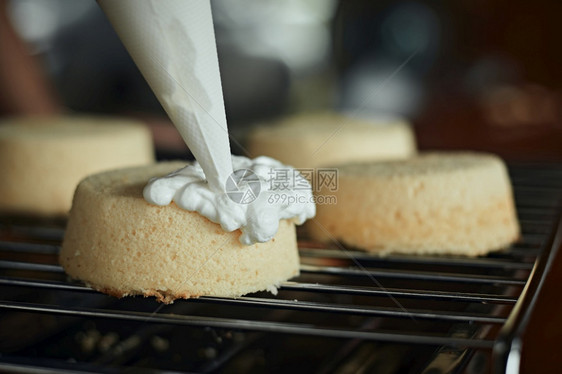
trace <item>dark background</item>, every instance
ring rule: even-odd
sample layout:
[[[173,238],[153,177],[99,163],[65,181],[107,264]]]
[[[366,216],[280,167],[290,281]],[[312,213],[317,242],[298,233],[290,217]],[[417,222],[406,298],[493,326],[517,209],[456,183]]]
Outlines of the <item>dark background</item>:
[[[470,149],[491,151],[513,160],[562,160],[562,115],[561,111],[562,53],[560,48],[562,3],[558,1],[370,1],[303,1],[300,5],[271,1],[245,1],[231,2],[214,0],[213,9],[227,114],[232,135],[243,138],[245,130],[255,123],[295,112],[334,109],[369,115],[390,114],[407,117],[414,125],[420,149]],[[9,22],[13,25],[43,76],[47,103],[33,99],[33,83],[27,89],[9,64],[2,63],[4,89],[0,98],[0,113],[4,115],[56,111],[121,114],[139,117],[152,124],[158,146],[181,151],[183,146],[158,103],[95,3],[89,0],[20,0],[11,2],[3,0],[1,4]],[[10,95],[19,90],[25,105],[10,102]],[[42,36],[40,25],[48,23]]]

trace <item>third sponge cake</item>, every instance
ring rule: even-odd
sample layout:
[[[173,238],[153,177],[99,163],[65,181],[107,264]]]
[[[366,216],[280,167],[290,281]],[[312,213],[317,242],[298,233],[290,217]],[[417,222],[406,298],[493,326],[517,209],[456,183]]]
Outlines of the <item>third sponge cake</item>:
[[[405,160],[347,164],[338,168],[338,188],[324,188],[317,192],[317,199],[328,203],[317,203],[317,217],[307,226],[312,236],[323,241],[338,240],[348,245],[380,254],[392,252],[416,254],[453,254],[473,256],[480,255],[506,247],[519,238],[519,229],[510,181],[503,161],[494,155],[474,153],[432,153]],[[328,194],[335,198],[327,199]]]
[[[274,123],[255,128],[249,136],[249,151],[253,156],[264,155],[272,157],[297,168],[310,168],[356,161],[405,158],[416,154],[416,147],[413,133],[408,123],[400,119],[393,118],[361,119],[328,112],[297,115],[281,119]]]

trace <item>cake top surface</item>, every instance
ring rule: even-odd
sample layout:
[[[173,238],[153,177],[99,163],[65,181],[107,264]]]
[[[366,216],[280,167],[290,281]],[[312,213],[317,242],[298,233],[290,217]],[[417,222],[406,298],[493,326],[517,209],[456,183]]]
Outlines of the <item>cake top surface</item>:
[[[408,122],[396,117],[364,118],[348,116],[342,114],[326,112],[316,113],[305,114],[282,118],[267,125],[263,124],[254,129],[254,136],[284,136],[305,135],[324,136],[335,132],[344,134],[348,132],[358,133],[359,132],[383,134],[409,130]]]
[[[427,176],[445,174],[479,168],[495,167],[503,165],[503,161],[495,155],[483,153],[463,152],[434,152],[419,155],[418,157],[408,159],[368,162],[351,163],[338,166],[339,175],[352,176],[382,177],[383,178],[390,177]]]
[[[14,118],[0,121],[0,139],[16,139],[27,138],[48,139],[77,138],[103,136],[122,133],[127,133],[147,130],[142,123],[127,119],[107,117],[80,117],[66,116],[64,117],[28,117]]]
[[[151,166],[140,166],[110,170],[90,175],[83,180],[81,184],[88,186],[102,193],[112,196],[117,196],[143,199],[143,189],[150,178],[163,176],[185,166],[185,162],[181,161],[169,161],[150,165]]]

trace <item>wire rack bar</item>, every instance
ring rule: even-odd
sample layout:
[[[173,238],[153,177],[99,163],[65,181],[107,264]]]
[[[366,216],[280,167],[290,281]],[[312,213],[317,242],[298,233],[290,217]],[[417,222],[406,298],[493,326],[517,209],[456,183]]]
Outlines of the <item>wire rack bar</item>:
[[[0,260],[0,269],[12,270],[35,271],[47,272],[60,273],[65,273],[61,266],[57,265],[44,264],[38,263],[23,262],[17,261],[10,261]]]
[[[36,364],[29,362],[29,358],[26,358],[28,362],[24,363],[4,362],[0,362],[0,371],[4,371],[8,373],[37,374],[51,374],[55,373],[60,374],[74,374],[78,373],[87,374],[98,374],[104,369],[97,368],[97,370],[90,367],[87,368],[83,367],[77,371],[76,364],[74,368],[62,368],[58,365],[50,365],[43,360],[40,362],[33,362]],[[164,373],[161,371],[143,371],[143,373]],[[4,356],[2,359],[4,361],[9,358]],[[174,373],[166,371],[165,373],[168,374]],[[110,371],[111,373],[115,373],[115,371]],[[107,369],[102,372],[107,372]]]
[[[558,208],[554,206],[552,207],[543,208],[531,207],[518,207],[517,210],[518,216],[520,217],[537,216],[542,217],[541,220],[545,220],[549,219],[549,221],[557,217],[556,216]]]
[[[307,273],[346,276],[379,277],[431,281],[488,284],[519,286],[524,286],[526,281],[524,280],[493,276],[465,275],[435,272],[388,270],[383,269],[377,270],[370,269],[344,268],[324,266],[300,265],[300,272]],[[62,266],[14,261],[0,261],[0,269],[17,270],[38,271],[60,273],[64,273]]]
[[[0,241],[0,251],[18,252],[23,253],[46,254],[58,254],[60,250],[60,247],[55,245],[40,244],[32,243],[12,242]]]
[[[393,278],[430,281],[451,282],[489,284],[520,286],[524,286],[526,282],[525,280],[494,276],[464,275],[434,272],[416,271],[391,270],[381,269],[377,270],[369,269],[345,268],[326,266],[301,265],[301,272],[307,273],[333,275],[346,276],[377,277]]]
[[[43,227],[40,223],[32,224],[20,224],[16,223],[10,224],[0,223],[0,230],[8,232],[15,234],[20,237],[24,237],[36,239],[55,241],[62,241],[64,234],[64,224],[60,223],[60,227],[56,228]]]
[[[363,305],[352,305],[303,301],[265,298],[241,297],[237,298],[215,297],[206,296],[190,300],[190,302],[209,302],[232,306],[272,308],[324,313],[337,313],[399,318],[424,319],[430,320],[498,324],[505,323],[505,318],[499,317],[488,316],[480,314],[462,313],[447,311],[431,311],[419,310],[410,308],[406,309],[383,307],[375,307]],[[40,282],[36,282],[32,283],[23,281],[15,282],[6,282],[0,281],[0,284],[16,286],[37,286],[45,288],[49,284],[45,282],[39,286]],[[58,284],[57,288],[61,290],[89,292],[89,288],[83,286]]]
[[[352,286],[339,286],[311,283],[285,282],[281,284],[280,290],[317,293],[332,293],[353,295],[415,298],[433,300],[439,300],[472,303],[503,304],[515,304],[517,298],[508,296],[488,294],[434,291],[415,291],[407,289],[395,289],[391,288],[383,289],[378,289],[370,287]],[[24,279],[7,277],[0,277],[0,285],[16,287],[27,287],[68,291],[85,292],[98,293],[94,289],[81,285],[63,282]],[[201,297],[200,300],[205,300],[205,297]]]
[[[408,289],[400,289],[388,288],[384,289],[371,287],[332,285],[308,283],[292,282],[288,281],[281,284],[280,290],[289,291],[309,292],[314,293],[320,292],[367,296],[387,296],[399,297],[464,302],[498,304],[514,304],[517,300],[516,298],[502,295],[473,293],[449,292],[426,290],[415,291]],[[85,286],[63,282],[24,279],[8,277],[0,277],[0,285],[9,286],[16,286],[41,288],[58,290],[97,293],[97,291]]]
[[[495,324],[500,324],[505,322],[505,318],[474,314],[453,312],[451,311],[427,311],[414,309],[410,308],[406,309],[402,308],[374,307],[365,305],[353,305],[326,303],[320,303],[305,301],[277,299],[256,298],[248,297],[233,298],[213,297],[204,297],[193,301],[215,302],[221,304],[260,307],[265,307],[314,312],[344,313],[349,314],[399,318],[422,319],[441,321],[469,322]]]
[[[466,302],[486,303],[509,304],[515,303],[517,299],[514,297],[499,295],[474,293],[452,292],[429,290],[414,290],[410,289],[382,288],[354,286],[333,285],[313,283],[291,282],[284,282],[281,286],[282,290],[334,293],[339,293],[369,296],[382,296],[405,297],[427,299]]]
[[[439,265],[469,267],[479,267],[509,269],[519,269],[528,270],[532,268],[532,263],[522,263],[519,261],[505,260],[501,260],[490,258],[471,258],[449,257],[427,256],[392,255],[384,256],[378,256],[364,252],[348,250],[344,252],[338,249],[327,249],[300,247],[299,250],[301,257],[345,259],[349,260],[350,256],[361,261],[372,261],[386,263],[421,264]]]
[[[410,334],[381,332],[323,327],[306,324],[300,324],[269,322],[253,320],[229,319],[197,316],[152,314],[139,312],[106,311],[93,308],[69,307],[64,309],[57,307],[32,303],[27,303],[4,301],[0,301],[0,308],[25,312],[48,313],[77,317],[108,318],[118,320],[169,324],[202,327],[282,333],[346,339],[360,339],[411,344],[424,344],[482,348],[492,348],[494,341],[483,339],[471,339],[432,335],[425,333]]]

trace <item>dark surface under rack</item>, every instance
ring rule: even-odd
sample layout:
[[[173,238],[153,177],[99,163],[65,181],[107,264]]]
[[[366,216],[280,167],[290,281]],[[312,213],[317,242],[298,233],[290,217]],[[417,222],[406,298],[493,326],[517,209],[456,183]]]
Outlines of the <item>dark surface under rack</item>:
[[[504,367],[508,349],[529,309],[552,250],[562,199],[562,166],[519,164],[510,167],[524,240],[504,251],[477,258],[394,256],[380,258],[361,252],[336,246],[328,248],[304,241],[300,242],[301,276],[283,284],[278,294],[260,293],[234,299],[214,297],[177,301],[171,305],[160,305],[154,299],[141,297],[118,299],[101,294],[68,279],[56,261],[63,232],[63,223],[4,218],[0,226],[0,371],[27,372],[178,372],[290,372],[344,373],[357,371],[382,373],[453,372],[481,373],[490,369],[494,361],[498,368]]]

